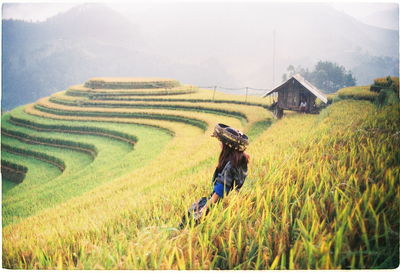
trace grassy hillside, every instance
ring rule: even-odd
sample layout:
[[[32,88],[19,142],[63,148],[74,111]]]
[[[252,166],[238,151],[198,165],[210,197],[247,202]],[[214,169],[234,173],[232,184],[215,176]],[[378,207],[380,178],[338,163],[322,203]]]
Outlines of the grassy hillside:
[[[12,186],[10,181],[3,182],[3,267],[21,269],[282,269],[391,268],[398,266],[400,154],[399,149],[400,105],[377,108],[369,101],[342,100],[329,106],[318,115],[291,114],[273,123],[272,114],[264,108],[270,102],[260,98],[228,95],[178,84],[182,94],[171,93],[162,86],[156,92],[148,86],[136,89],[114,89],[80,87],[60,92],[51,97],[12,111],[2,117],[3,132],[11,132],[22,140],[3,135],[4,144],[23,149],[36,149],[65,161],[65,169],[60,173],[40,157],[18,160],[20,151],[2,153],[2,159],[21,164],[28,168],[25,180]],[[217,122],[225,123],[245,131],[250,137],[249,153],[251,157],[249,175],[240,193],[232,193],[213,208],[208,216],[197,226],[190,225],[181,231],[177,229],[181,217],[189,205],[202,196],[209,194],[212,188],[210,181],[219,151],[219,143],[209,135]],[[93,145],[96,152],[89,162],[69,162],[69,153],[77,153],[76,158],[84,158],[86,154],[75,147],[87,147],[84,143]],[[46,180],[36,172],[40,165],[50,174]],[[42,143],[27,143],[26,139],[38,140]],[[57,154],[57,149],[63,149],[66,154]]]

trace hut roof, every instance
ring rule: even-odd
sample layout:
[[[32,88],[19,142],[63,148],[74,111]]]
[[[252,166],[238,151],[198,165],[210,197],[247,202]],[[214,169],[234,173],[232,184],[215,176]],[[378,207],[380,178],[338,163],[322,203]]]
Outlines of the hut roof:
[[[326,95],[316,87],[303,78],[300,74],[293,75],[290,79],[283,83],[279,85],[273,89],[267,92],[262,96],[265,97],[274,92],[277,92],[277,88],[278,89],[284,85],[293,78],[295,79],[303,86],[317,97],[322,101],[325,103],[328,101]]]

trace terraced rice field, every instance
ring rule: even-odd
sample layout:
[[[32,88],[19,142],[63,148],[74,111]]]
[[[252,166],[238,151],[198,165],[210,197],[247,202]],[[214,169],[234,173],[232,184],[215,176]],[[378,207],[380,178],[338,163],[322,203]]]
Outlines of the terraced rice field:
[[[334,104],[318,115],[300,115],[293,113],[276,123],[267,108],[271,101],[256,97],[229,95],[182,84],[172,79],[108,79],[90,80],[32,104],[17,108],[2,116],[2,163],[12,175],[3,180],[3,267],[21,269],[254,269],[361,268],[393,268],[398,260],[399,198],[399,170],[397,146],[399,142],[399,106],[378,110],[370,102],[345,100]],[[192,202],[211,191],[211,178],[220,148],[218,142],[210,136],[215,123],[225,123],[244,131],[250,136],[250,172],[244,187],[238,194],[232,193],[215,207],[199,226],[187,226],[182,232],[176,229],[182,214]],[[21,171],[26,171],[23,181],[10,181],[22,178]]]

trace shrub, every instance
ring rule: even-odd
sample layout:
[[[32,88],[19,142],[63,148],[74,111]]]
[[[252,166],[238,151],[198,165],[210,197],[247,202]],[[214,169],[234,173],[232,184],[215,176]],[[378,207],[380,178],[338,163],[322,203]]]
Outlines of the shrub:
[[[12,182],[17,183],[21,183],[24,179],[28,170],[28,168],[24,166],[14,163],[5,160],[1,160],[1,165],[2,179],[6,179]]]
[[[397,103],[399,103],[399,98],[395,92],[392,89],[388,88],[387,89],[383,89],[381,90],[376,98],[375,102],[377,105],[377,106],[381,107],[385,105],[393,105]]]
[[[370,90],[375,92],[379,92],[383,89],[389,88],[396,92],[400,91],[399,90],[399,78],[397,77],[392,77],[388,76],[384,78],[376,78],[373,85],[371,85]]]
[[[350,99],[363,100],[367,100],[373,102],[377,96],[378,95],[374,92],[369,91],[369,86],[359,86],[355,87],[348,87],[340,89],[337,93],[337,100],[335,97],[334,101],[340,100],[341,99]]]

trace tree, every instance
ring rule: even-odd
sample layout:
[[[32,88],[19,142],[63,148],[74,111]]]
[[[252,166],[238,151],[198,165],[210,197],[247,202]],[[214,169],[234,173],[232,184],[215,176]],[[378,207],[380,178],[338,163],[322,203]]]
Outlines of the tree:
[[[319,61],[316,65],[313,71],[310,76],[310,81],[314,84],[319,88],[327,92],[327,93],[331,93],[336,91],[341,88],[349,86],[353,86],[357,83],[351,72],[346,70],[343,66],[339,66],[338,64],[326,61]]]
[[[309,81],[317,87],[327,93],[331,93],[336,91],[341,88],[349,86],[353,86],[356,84],[356,80],[352,75],[351,71],[347,71],[343,66],[339,66],[338,64],[327,61],[319,61],[315,66],[314,70],[310,72],[310,71],[299,66],[295,68],[291,64],[287,69],[288,75],[284,74],[283,78],[292,76],[298,73],[302,75],[305,79]]]

